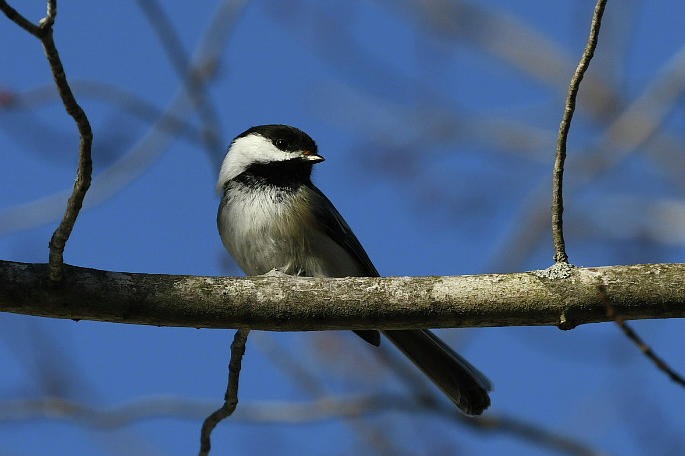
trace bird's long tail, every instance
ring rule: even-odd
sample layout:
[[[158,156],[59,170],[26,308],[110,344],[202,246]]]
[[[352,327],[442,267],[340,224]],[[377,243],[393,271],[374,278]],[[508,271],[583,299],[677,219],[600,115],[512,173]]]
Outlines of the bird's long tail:
[[[479,415],[491,405],[488,393],[493,388],[490,380],[429,330],[387,330],[382,333],[396,346],[454,402],[467,415]]]

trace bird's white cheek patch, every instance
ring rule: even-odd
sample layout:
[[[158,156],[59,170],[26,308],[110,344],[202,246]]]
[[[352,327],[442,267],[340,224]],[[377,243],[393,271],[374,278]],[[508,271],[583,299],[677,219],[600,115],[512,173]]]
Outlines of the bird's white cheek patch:
[[[245,137],[239,138],[233,142],[222,164],[217,185],[217,192],[221,192],[225,183],[234,178],[243,172],[251,165],[257,163],[263,163],[283,161],[295,158],[299,154],[290,152],[283,151],[274,146],[271,141],[259,135],[251,134]]]

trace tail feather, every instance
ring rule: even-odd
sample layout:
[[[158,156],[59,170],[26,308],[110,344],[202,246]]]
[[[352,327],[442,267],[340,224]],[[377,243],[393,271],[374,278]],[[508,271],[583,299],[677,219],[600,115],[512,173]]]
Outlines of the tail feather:
[[[490,406],[490,400],[488,392],[492,390],[492,384],[487,377],[449,347],[429,330],[389,330],[382,333],[395,345],[455,403],[466,415],[479,415]]]
[[[376,330],[355,330],[354,332],[368,343],[377,347],[380,346],[380,333]]]

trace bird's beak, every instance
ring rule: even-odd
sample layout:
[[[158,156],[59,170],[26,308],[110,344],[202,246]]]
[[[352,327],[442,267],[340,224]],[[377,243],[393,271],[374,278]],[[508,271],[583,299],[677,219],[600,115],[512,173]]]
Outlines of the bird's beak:
[[[319,155],[308,150],[303,150],[301,153],[301,158],[306,161],[312,162],[313,163],[317,163],[321,162],[325,160],[325,158]]]

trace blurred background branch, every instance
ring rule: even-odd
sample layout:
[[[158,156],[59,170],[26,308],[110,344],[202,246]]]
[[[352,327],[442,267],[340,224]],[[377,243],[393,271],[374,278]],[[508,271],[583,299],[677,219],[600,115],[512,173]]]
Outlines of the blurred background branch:
[[[84,203],[86,208],[101,204],[125,188],[151,166],[185,128],[183,120],[192,105],[184,82],[165,109],[156,119],[142,138],[123,156],[93,178],[92,187]],[[230,35],[231,26],[243,10],[246,0],[224,0],[219,4],[205,35],[195,52],[195,59],[189,68],[194,70],[192,93],[198,92],[200,84],[211,79],[220,64],[220,55]],[[68,196],[68,191],[62,191],[52,195],[39,197],[39,199],[0,211],[0,235],[19,230],[23,230],[52,221],[60,215],[58,208]],[[221,151],[213,147],[209,157],[211,163],[218,169]],[[215,131],[209,134],[206,128],[202,138],[215,136],[219,134]],[[123,102],[119,93],[119,102]]]
[[[351,425],[364,417],[385,413],[435,414],[442,419],[456,422],[476,432],[510,434],[513,438],[522,439],[532,445],[544,447],[562,454],[592,456],[604,454],[576,441],[510,417],[494,415],[480,418],[466,417],[447,404],[436,401],[434,397],[413,399],[407,396],[378,394],[370,396],[326,397],[306,402],[268,401],[242,403],[231,416],[231,422],[255,424],[281,424],[298,425],[343,418],[350,420]],[[53,420],[74,421],[83,426],[101,429],[111,429],[130,425],[140,421],[169,418],[196,421],[205,417],[216,406],[211,402],[200,402],[195,400],[176,397],[155,397],[145,398],[114,408],[97,408],[58,397],[43,397],[45,398],[0,402],[0,422],[27,422],[39,420]]]

